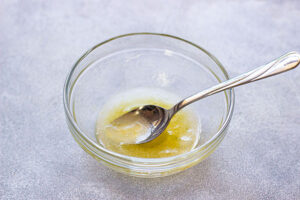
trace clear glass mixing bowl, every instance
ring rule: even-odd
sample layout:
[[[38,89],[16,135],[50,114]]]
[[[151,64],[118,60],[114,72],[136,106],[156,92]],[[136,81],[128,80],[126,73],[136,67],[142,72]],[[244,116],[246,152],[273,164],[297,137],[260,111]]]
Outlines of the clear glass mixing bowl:
[[[106,149],[97,142],[95,135],[95,125],[99,112],[106,101],[114,95],[127,90],[139,87],[159,88],[174,93],[183,98],[228,79],[228,74],[219,61],[211,54],[197,45],[185,40],[171,35],[152,33],[133,33],[115,37],[101,43],[89,50],[75,63],[67,77],[64,88],[64,107],[67,121],[70,131],[80,146],[88,153],[105,165],[119,172],[140,177],[160,177],[176,173],[188,168],[200,162],[213,152],[225,136],[233,112],[234,102],[234,91],[231,89],[206,98],[194,103],[192,108],[201,120],[200,143],[191,151],[177,156],[162,158],[142,158],[132,157],[116,153]]]

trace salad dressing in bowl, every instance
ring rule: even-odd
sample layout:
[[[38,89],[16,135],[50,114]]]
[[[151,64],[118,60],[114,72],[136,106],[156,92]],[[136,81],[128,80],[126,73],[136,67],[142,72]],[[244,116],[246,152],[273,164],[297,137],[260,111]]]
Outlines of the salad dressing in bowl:
[[[114,96],[112,99],[107,101],[100,112],[96,126],[96,136],[99,143],[106,148],[112,151],[122,154],[130,156],[148,158],[158,158],[178,155],[192,150],[197,144],[199,140],[200,130],[200,122],[195,113],[193,113],[191,109],[185,109],[176,114],[164,132],[154,140],[143,144],[128,144],[129,141],[135,141],[140,135],[138,134],[143,127],[137,123],[126,126],[118,127],[111,124],[113,120],[126,113],[136,107],[149,104],[156,105],[166,108],[170,108],[179,98],[175,95],[166,91],[159,89],[140,88],[138,89],[130,90]]]

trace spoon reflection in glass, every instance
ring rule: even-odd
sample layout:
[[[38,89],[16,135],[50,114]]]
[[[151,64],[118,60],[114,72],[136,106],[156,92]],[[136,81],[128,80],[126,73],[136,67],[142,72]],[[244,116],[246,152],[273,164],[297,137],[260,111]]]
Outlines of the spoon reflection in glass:
[[[290,52],[267,64],[248,72],[214,86],[184,99],[168,110],[158,106],[152,105],[145,105],[137,108],[125,114],[111,122],[105,129],[106,133],[122,144],[139,144],[151,141],[160,135],[165,130],[173,116],[180,110],[186,106],[194,102],[206,97],[231,88],[256,81],[262,79],[290,70],[298,66],[300,62],[300,54],[296,52]]]

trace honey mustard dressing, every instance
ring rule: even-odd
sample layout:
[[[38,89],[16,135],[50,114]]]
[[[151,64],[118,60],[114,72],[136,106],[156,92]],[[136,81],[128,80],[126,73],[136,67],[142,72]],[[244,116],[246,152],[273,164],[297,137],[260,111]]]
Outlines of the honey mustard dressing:
[[[146,158],[158,158],[174,156],[191,151],[197,144],[199,140],[200,128],[200,124],[199,120],[192,110],[186,109],[179,112],[173,117],[165,131],[159,136],[150,142],[142,144],[127,144],[128,141],[134,141],[137,136],[137,134],[142,127],[137,123],[125,127],[120,130],[120,127],[113,127],[111,122],[134,108],[145,105],[155,105],[170,109],[179,98],[174,95],[162,90],[152,89],[139,89],[137,90],[130,90],[115,97],[104,106],[100,113],[96,126],[96,135],[98,142],[106,148],[114,152],[130,156]]]

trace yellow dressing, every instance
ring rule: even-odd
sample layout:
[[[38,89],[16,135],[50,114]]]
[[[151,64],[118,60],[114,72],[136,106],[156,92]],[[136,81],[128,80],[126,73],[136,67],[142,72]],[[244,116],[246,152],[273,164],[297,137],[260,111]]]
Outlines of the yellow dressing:
[[[134,108],[139,106],[152,104],[160,106],[164,108],[170,108],[174,102],[170,102],[169,99],[163,98],[161,99],[152,97],[150,95],[136,98],[125,98],[116,103],[116,102],[104,111],[100,113],[96,126],[96,135],[98,142],[111,151],[130,156],[148,158],[157,158],[175,156],[190,151],[195,147],[199,140],[200,126],[198,119],[194,113],[190,110],[186,109],[179,112],[173,117],[165,131],[159,136],[150,142],[142,144],[123,144],[122,140],[130,138],[130,132],[124,133],[124,138],[118,136],[114,138],[113,129],[107,129],[111,122]],[[132,126],[128,130],[134,132],[133,128],[141,128],[137,126]]]

